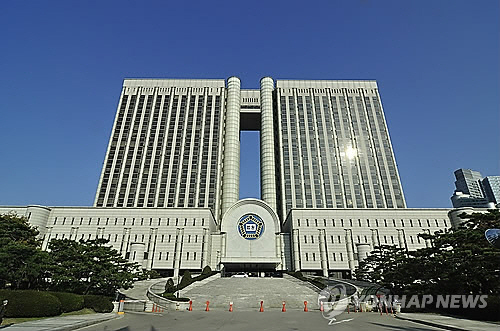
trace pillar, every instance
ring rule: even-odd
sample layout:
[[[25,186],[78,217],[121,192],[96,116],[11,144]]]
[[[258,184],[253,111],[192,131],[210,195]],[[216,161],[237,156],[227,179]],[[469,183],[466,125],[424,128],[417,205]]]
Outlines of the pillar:
[[[402,229],[398,229],[398,240],[400,248],[405,249],[406,249],[404,234],[404,230]]]
[[[240,134],[240,105],[241,101],[240,88],[240,79],[236,77],[230,77],[227,81],[227,102],[225,118],[224,147],[223,173],[222,188],[222,212],[221,217],[233,204],[239,200],[239,182],[240,142],[239,138]]]
[[[272,78],[268,77],[263,77],[260,82],[261,123],[260,142],[261,184],[262,200],[269,204],[275,212],[277,209],[277,201],[275,165],[275,153],[273,113],[273,98],[274,82]]]
[[[327,258],[325,240],[325,230],[320,228],[319,233],[319,244],[320,252],[321,266],[323,274],[324,277],[328,277],[328,269]]]
[[[177,232],[175,250],[174,271],[173,279],[174,278],[178,278],[179,276],[180,267],[181,253],[182,248],[183,238],[184,229],[178,227]]]
[[[294,271],[299,271],[300,269],[300,263],[299,244],[299,230],[297,229],[293,229],[293,244],[294,264]]]
[[[356,244],[358,255],[358,262],[361,262],[369,255],[370,251],[370,245],[366,243],[358,243]]]
[[[371,229],[371,234],[372,246],[372,250],[374,250],[376,246],[379,246],[378,235],[378,230],[376,229]]]
[[[208,250],[208,246],[209,242],[208,241],[208,229],[204,227],[203,232],[202,244],[203,248],[202,248],[201,267],[203,268],[207,265],[209,265]]]
[[[351,233],[352,233],[350,229],[345,229],[346,233],[345,232],[346,246],[348,261],[349,269],[352,271],[354,271],[355,266],[354,265],[354,255],[352,243]]]

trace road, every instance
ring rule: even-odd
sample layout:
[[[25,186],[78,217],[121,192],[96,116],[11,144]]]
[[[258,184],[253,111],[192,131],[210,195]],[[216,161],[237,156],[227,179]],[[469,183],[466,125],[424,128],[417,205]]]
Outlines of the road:
[[[329,325],[330,321],[324,318],[320,311],[306,312],[298,310],[290,310],[286,312],[276,311],[261,312],[255,311],[237,311],[233,312],[217,311],[170,312],[161,314],[147,313],[125,313],[123,317],[92,326],[79,329],[79,331],[151,331],[174,330],[215,330],[226,331],[240,330],[244,331],[267,330],[273,331],[288,330],[345,330],[349,331],[366,330],[414,330],[418,331],[431,330],[443,330],[394,318],[390,315],[380,315],[376,313],[344,313],[338,316],[336,321]]]

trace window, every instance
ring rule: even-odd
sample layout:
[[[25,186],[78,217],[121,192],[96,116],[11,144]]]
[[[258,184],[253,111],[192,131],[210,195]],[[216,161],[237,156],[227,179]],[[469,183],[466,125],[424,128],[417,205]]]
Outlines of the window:
[[[162,254],[162,252],[159,252],[159,256],[158,260],[161,260]]]
[[[304,235],[304,243],[307,243],[307,237],[308,236]]]
[[[308,258],[308,253],[305,253],[305,257],[306,261],[310,260]]]

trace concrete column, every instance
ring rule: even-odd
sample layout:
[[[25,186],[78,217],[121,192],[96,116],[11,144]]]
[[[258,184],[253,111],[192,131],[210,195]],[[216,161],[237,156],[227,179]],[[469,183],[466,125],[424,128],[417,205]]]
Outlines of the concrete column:
[[[263,77],[260,82],[261,125],[260,139],[261,183],[262,200],[269,204],[275,212],[277,209],[277,202],[275,164],[275,150],[274,135],[273,112],[273,101],[272,97],[274,88],[274,82],[272,78],[268,77]]]
[[[39,238],[43,236],[47,229],[48,221],[51,209],[47,207],[35,205],[27,206],[26,215],[24,215],[28,218],[28,222],[35,227],[36,227],[39,232]]]
[[[225,257],[226,255],[226,249],[227,233],[223,232],[221,234],[221,257]]]
[[[404,234],[404,230],[402,229],[398,229],[398,239],[400,248],[405,249],[406,249]]]
[[[281,266],[281,270],[286,270],[286,265],[285,250],[284,237],[281,233],[279,236],[280,244],[280,248]]]
[[[376,246],[379,246],[378,237],[378,230],[376,229],[371,229],[371,236],[372,246],[372,250],[374,250]]]
[[[425,243],[427,249],[428,248],[432,247],[431,241],[427,239],[426,241],[425,239]],[[424,229],[424,233],[425,232],[430,235],[430,230],[428,229]]]
[[[208,229],[206,228],[203,229],[202,248],[201,267],[203,268],[207,265],[209,265],[208,252]]]
[[[158,228],[151,228],[150,231],[148,247],[148,257],[146,269],[148,270],[152,269],[155,251],[157,238]]]
[[[144,257],[145,248],[145,244],[144,243],[140,243],[134,242],[136,243],[131,243],[130,247],[130,251],[129,262],[135,262],[139,264],[141,268],[143,267]]]
[[[325,240],[325,230],[320,228],[319,233],[319,245],[321,262],[321,266],[323,274],[324,277],[328,277],[328,269],[327,258]]]
[[[173,279],[179,277],[180,264],[181,256],[182,245],[183,241],[183,237],[184,229],[178,227],[177,231],[177,235],[175,249],[174,271]]]
[[[299,271],[300,269],[300,263],[299,244],[299,231],[298,229],[294,229],[293,232],[293,244],[294,264],[294,271]]]
[[[42,250],[46,250],[50,241],[51,237],[52,229],[53,229],[52,227],[48,227],[46,230],[44,239],[43,240],[42,246]]]
[[[354,255],[352,243],[351,233],[352,233],[350,229],[345,229],[346,232],[345,237],[346,242],[346,246],[348,261],[349,269],[353,272],[355,267],[354,262]]]
[[[358,262],[361,262],[369,255],[370,251],[370,245],[366,243],[358,243],[356,245],[358,253]]]
[[[240,88],[240,79],[236,77],[230,77],[227,81],[227,101],[225,119],[224,146],[223,174],[222,191],[222,212],[221,217],[233,204],[239,200],[239,192],[240,148],[240,105],[241,101]]]

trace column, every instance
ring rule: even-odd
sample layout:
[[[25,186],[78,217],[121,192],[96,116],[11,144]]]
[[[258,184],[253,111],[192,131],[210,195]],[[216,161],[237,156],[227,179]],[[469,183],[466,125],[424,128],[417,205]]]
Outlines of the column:
[[[240,90],[240,79],[236,77],[230,77],[227,81],[227,102],[225,118],[224,147],[223,172],[222,193],[222,217],[229,207],[239,200],[239,182],[240,142],[239,138],[240,132],[240,105],[241,101]]]
[[[273,112],[273,98],[274,82],[272,78],[268,77],[263,77],[260,82],[261,125],[260,139],[261,183],[262,200],[269,204],[275,212],[277,209],[277,202],[275,164],[275,150],[274,135]]]
[[[353,251],[352,240],[351,235],[352,233],[350,229],[345,229],[346,233],[345,232],[346,245],[348,261],[349,269],[352,271],[354,271],[355,266],[354,265],[354,255]]]
[[[177,232],[175,250],[174,271],[173,279],[179,277],[180,264],[181,256],[182,245],[183,241],[183,237],[184,229],[180,228],[177,228]]]
[[[406,249],[404,234],[404,230],[402,229],[397,229],[398,233],[398,239],[400,248],[405,249]]]
[[[372,246],[372,250],[374,250],[376,246],[379,246],[378,237],[378,230],[376,229],[371,229],[371,234]]]
[[[286,270],[287,268],[286,262],[285,251],[284,235],[282,234],[280,234],[280,254],[282,267],[281,270]]]
[[[319,229],[319,245],[321,262],[321,266],[323,274],[324,277],[328,277],[328,271],[327,258],[325,240],[325,230],[323,229]]]
[[[299,271],[300,269],[300,263],[299,244],[299,231],[298,229],[294,229],[293,232],[293,244],[294,264],[294,271]]]
[[[206,228],[203,229],[202,248],[201,267],[202,268],[203,268],[207,265],[209,265],[208,250],[208,229]]]

